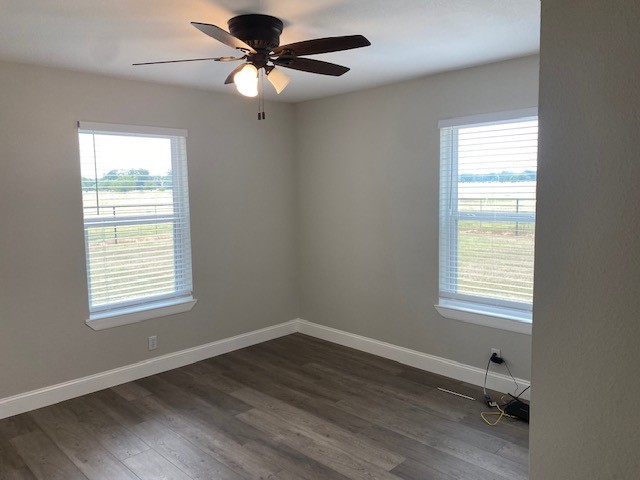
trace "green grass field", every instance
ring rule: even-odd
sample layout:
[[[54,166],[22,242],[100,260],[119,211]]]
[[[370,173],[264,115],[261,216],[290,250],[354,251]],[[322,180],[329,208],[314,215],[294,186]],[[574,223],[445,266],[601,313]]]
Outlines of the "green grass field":
[[[460,221],[458,225],[458,283],[459,293],[507,299],[522,302],[531,302],[533,294],[533,269],[535,238],[535,222],[494,222]],[[459,203],[459,211],[522,213],[535,213],[535,199],[462,199]],[[488,288],[487,284],[499,285],[499,292]]]
[[[87,231],[87,237],[91,282],[91,302],[93,306],[170,293],[175,290],[174,265],[175,256],[173,223],[165,223],[151,225],[116,227],[104,227],[92,228]]]
[[[532,223],[520,224],[516,233],[515,223],[485,224],[478,222],[460,222],[458,232],[458,281],[459,293],[509,299],[524,302],[531,302],[533,293],[533,277],[534,227]],[[487,290],[487,283],[493,283],[501,286],[499,291]],[[503,254],[491,253],[494,248]]]

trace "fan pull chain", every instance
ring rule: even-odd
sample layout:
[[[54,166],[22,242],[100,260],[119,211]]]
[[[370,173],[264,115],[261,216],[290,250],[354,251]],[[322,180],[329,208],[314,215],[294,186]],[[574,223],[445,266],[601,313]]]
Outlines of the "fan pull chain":
[[[260,91],[259,93],[261,105],[261,116],[259,113],[259,119],[260,119],[264,120],[266,116],[264,110],[265,106],[264,95],[264,75],[265,71],[264,69],[260,69]]]
[[[262,96],[263,94],[261,81],[262,75],[262,69],[259,69],[258,72],[258,120],[262,120]]]
[[[261,120],[261,98],[262,94],[260,84],[261,72],[263,71],[259,68],[257,73],[258,79],[258,85],[257,83],[258,93],[257,97],[258,105],[258,109],[257,113],[258,117],[258,120]]]

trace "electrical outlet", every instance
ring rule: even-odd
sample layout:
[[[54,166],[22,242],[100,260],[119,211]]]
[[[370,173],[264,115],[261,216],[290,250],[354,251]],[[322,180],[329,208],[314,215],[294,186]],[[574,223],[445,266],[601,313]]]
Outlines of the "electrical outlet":
[[[148,349],[149,351],[154,350],[157,348],[157,336],[153,335],[155,336],[152,336],[148,337]]]
[[[502,357],[501,354],[501,350],[496,348],[491,348],[491,356],[493,356],[494,352],[498,357]]]

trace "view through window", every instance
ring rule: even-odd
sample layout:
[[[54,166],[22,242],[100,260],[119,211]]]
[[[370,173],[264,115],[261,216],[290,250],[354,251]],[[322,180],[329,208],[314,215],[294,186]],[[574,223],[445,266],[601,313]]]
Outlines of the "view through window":
[[[113,126],[80,123],[79,134],[87,272],[90,312],[96,313],[143,305],[153,306],[153,302],[190,297],[192,292],[191,258],[186,156],[186,132],[142,127]]]
[[[447,300],[475,304],[476,308],[488,307],[523,312],[530,320],[533,292],[533,264],[534,260],[538,122],[536,117],[529,117],[441,126],[440,267],[440,298]]]

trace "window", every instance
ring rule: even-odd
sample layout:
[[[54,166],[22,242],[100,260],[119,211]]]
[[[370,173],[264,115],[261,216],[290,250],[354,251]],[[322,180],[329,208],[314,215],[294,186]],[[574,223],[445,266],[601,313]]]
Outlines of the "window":
[[[510,113],[454,119],[440,122],[441,142],[440,205],[440,286],[438,311],[444,316],[530,334],[533,288],[538,123],[536,110],[528,109]]]
[[[190,310],[196,302],[192,297],[192,278],[186,152],[186,131],[171,129],[79,122],[79,136],[87,277],[90,315],[87,324],[96,330]]]

